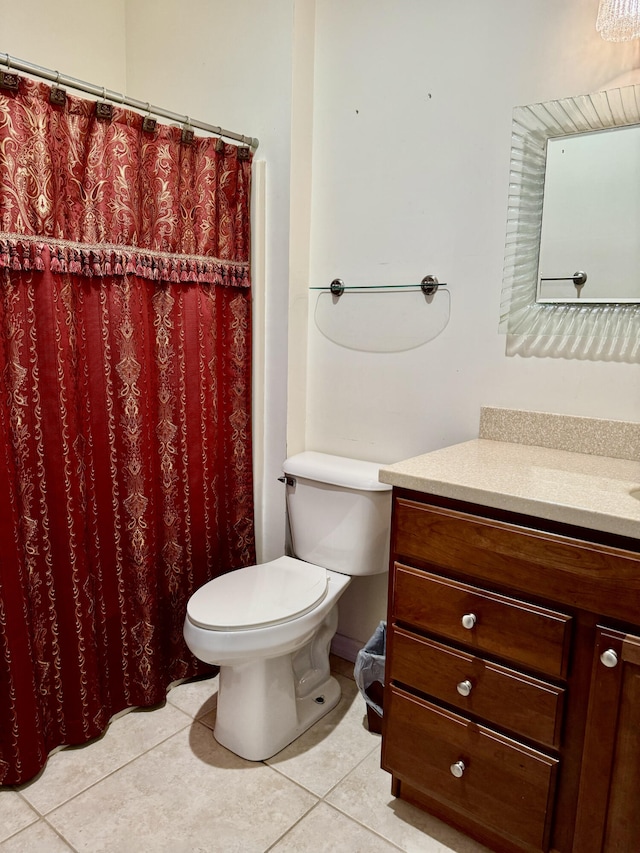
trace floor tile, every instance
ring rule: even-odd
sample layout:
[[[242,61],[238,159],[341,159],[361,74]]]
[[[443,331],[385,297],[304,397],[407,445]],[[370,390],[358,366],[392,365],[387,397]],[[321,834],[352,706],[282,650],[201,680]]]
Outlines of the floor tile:
[[[319,796],[323,796],[372,751],[379,747],[380,737],[369,732],[366,726],[366,706],[354,682],[344,677],[336,675],[343,691],[339,705],[295,741],[266,763]]]
[[[44,821],[40,820],[12,837],[8,840],[0,844],[0,853],[69,853],[73,853],[72,849]]]
[[[397,853],[398,848],[361,825],[346,817],[324,803],[321,803],[307,815],[275,845],[271,849],[270,853],[336,853],[336,851],[349,851],[349,853]]]
[[[263,764],[244,761],[217,744],[210,730],[198,721],[51,813],[47,819],[79,853],[137,853],[141,850],[172,853],[204,851],[208,853],[262,853],[300,819],[317,801],[315,797]]]
[[[23,799],[17,792],[11,789],[0,789],[0,842],[37,820],[38,816]]]
[[[340,851],[375,853],[488,853],[486,849],[423,812],[390,796],[390,776],[380,769],[380,736],[368,732],[365,704],[352,679],[351,664],[334,659],[331,665],[344,693],[338,706],[304,735],[268,762],[247,762],[217,744],[211,732],[215,721],[218,678],[193,680],[172,688],[164,707],[127,714],[113,721],[105,736],[85,746],[54,753],[39,778],[18,789],[0,789],[0,853],[160,853],[316,853]],[[38,819],[37,810],[47,817]]]
[[[490,853],[486,848],[424,812],[392,796],[390,775],[381,769],[379,751],[369,756],[327,796],[326,800],[347,815],[368,827],[394,844],[407,853]]]
[[[218,684],[219,678],[215,676],[192,680],[179,685],[171,689],[167,695],[167,701],[187,714],[194,719],[201,719],[210,715],[217,705]]]
[[[190,725],[190,717],[168,702],[164,707],[147,710],[137,710],[114,719],[103,736],[84,746],[64,749],[51,755],[42,773],[32,782],[20,789],[22,794],[39,813],[45,814],[97,782],[179,730]]]

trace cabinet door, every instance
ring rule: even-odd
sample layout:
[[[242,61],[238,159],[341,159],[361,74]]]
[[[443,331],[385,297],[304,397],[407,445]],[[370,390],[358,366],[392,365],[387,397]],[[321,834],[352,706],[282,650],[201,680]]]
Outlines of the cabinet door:
[[[583,757],[575,836],[573,850],[582,853],[630,853],[640,848],[640,810],[637,803],[640,787],[640,637],[598,627]]]

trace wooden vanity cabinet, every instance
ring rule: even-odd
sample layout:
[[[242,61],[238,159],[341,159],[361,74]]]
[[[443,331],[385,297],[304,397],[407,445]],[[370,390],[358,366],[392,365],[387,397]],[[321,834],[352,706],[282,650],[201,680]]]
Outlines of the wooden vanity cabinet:
[[[531,518],[394,488],[394,498],[383,729],[382,767],[392,774],[392,792],[456,826],[499,853],[636,853],[640,844],[640,696],[640,554],[633,541],[595,534]]]
[[[640,637],[599,626],[597,630],[587,724],[582,763],[582,775],[574,842],[574,848],[585,853],[599,853],[603,851],[634,851],[640,849],[640,809],[637,802],[640,791]]]

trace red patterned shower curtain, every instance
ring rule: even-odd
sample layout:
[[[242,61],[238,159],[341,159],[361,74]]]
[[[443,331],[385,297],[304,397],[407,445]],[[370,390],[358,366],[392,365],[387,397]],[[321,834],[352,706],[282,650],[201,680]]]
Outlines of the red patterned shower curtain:
[[[113,714],[128,706],[150,706],[164,699],[168,682],[202,671],[183,643],[182,627],[188,595],[210,577],[254,561],[251,440],[249,222],[251,160],[249,152],[208,137],[182,143],[180,129],[158,125],[154,133],[142,130],[142,116],[114,106],[112,120],[97,119],[95,103],[68,95],[64,105],[51,104],[47,85],[22,78],[18,92],[0,91],[0,571],[0,784],[18,784],[36,775],[56,745],[83,743],[102,732]]]

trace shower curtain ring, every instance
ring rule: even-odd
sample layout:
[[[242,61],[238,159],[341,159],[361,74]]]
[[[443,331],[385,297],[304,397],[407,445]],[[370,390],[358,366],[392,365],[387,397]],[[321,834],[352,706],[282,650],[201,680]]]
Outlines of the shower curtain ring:
[[[17,73],[11,72],[11,58],[9,54],[6,54],[7,60],[7,71],[0,71],[0,88],[15,91],[19,90],[19,77]]]
[[[147,115],[143,117],[142,126],[143,131],[151,133],[155,132],[157,123],[156,119],[150,115],[150,104],[151,103],[147,102]]]
[[[96,118],[109,121],[113,119],[113,105],[106,100],[106,87],[102,87],[102,101],[96,101]]]
[[[237,155],[240,160],[250,160],[250,152],[249,139],[242,135],[241,139],[241,143],[238,148]]]
[[[50,103],[54,105],[64,105],[66,98],[66,91],[59,86],[60,76],[60,72],[56,70],[56,78],[53,86],[51,87],[49,97]]]
[[[183,127],[181,137],[181,141],[186,144],[192,144],[194,137],[194,132],[191,127],[190,122],[190,117],[186,115],[186,121]]]

